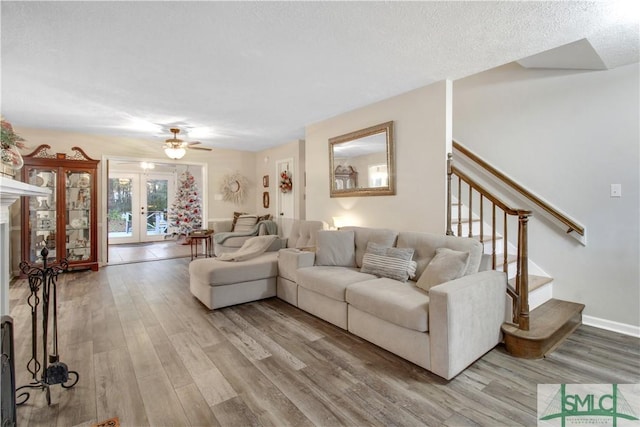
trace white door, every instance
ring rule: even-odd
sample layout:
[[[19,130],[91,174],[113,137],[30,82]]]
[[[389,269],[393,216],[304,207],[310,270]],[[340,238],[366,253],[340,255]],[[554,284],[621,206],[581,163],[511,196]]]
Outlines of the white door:
[[[167,232],[167,209],[172,204],[175,194],[174,185],[175,179],[172,173],[158,173],[112,172],[109,177],[108,212],[108,244],[147,242],[163,240]]]
[[[294,202],[294,193],[296,189],[296,186],[300,184],[296,182],[292,179],[294,170],[293,159],[289,158],[276,161],[276,178],[277,176],[276,199],[276,219],[282,236],[289,236],[295,215]],[[280,185],[282,174],[284,171],[291,179],[292,189],[286,192],[283,192]]]

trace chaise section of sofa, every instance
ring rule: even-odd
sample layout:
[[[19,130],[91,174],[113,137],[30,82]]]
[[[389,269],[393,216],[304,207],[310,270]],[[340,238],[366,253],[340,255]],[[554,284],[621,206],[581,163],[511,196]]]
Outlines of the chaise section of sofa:
[[[317,221],[297,221],[292,230],[289,237],[285,239],[281,238],[275,239],[267,251],[253,258],[240,262],[226,261],[216,258],[205,258],[193,260],[189,265],[190,285],[190,291],[197,298],[209,309],[214,309],[247,302],[254,301],[279,295],[286,299],[286,291],[278,291],[277,282],[282,282],[280,288],[286,289],[286,285],[278,275],[278,262],[279,252],[284,247],[290,248],[283,250],[296,251],[298,247],[305,247],[315,244],[315,237],[317,230],[323,228],[324,223]],[[297,289],[294,289],[292,299],[297,300]],[[281,269],[284,275],[286,269]]]
[[[214,309],[246,302],[272,297],[276,295],[277,257],[278,253],[274,251],[269,251],[254,258],[239,263],[223,261],[213,258],[203,258],[192,261],[189,266],[190,282],[190,292],[210,309]]]

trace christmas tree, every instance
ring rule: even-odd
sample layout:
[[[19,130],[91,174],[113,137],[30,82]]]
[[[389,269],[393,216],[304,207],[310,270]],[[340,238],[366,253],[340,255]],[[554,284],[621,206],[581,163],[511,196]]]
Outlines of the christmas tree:
[[[188,235],[192,230],[201,228],[202,224],[202,219],[201,215],[202,211],[201,202],[198,189],[193,175],[187,170],[180,175],[176,196],[170,208],[168,216],[170,226],[174,228],[174,233],[181,235]]]

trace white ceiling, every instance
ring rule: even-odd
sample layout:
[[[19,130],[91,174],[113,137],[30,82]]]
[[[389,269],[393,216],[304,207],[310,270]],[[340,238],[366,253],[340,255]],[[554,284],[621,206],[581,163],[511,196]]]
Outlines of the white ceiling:
[[[607,68],[639,62],[638,1],[612,2],[255,2],[99,2],[1,2],[1,113],[17,127],[43,128],[161,140],[171,136],[166,129],[174,124],[194,131],[187,136],[212,147],[257,150],[304,138],[304,126],[352,109],[447,78],[454,80],[586,38]]]

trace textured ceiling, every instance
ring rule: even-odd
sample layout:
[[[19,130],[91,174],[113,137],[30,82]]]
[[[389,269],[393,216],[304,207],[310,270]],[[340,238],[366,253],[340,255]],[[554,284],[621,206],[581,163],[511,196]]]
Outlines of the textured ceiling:
[[[446,78],[454,80],[586,38],[608,69],[639,61],[638,10],[620,8],[636,2],[172,2],[1,2],[1,113],[17,126],[54,129],[160,140],[170,136],[166,128],[175,124],[192,131],[188,136],[212,147],[258,150],[304,137],[304,126],[341,113]]]

